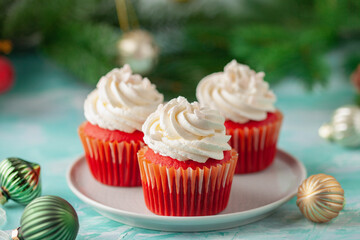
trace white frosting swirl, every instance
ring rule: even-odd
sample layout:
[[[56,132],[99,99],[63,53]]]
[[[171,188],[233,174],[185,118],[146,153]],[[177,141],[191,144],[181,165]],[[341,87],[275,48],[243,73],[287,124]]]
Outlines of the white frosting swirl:
[[[276,100],[276,96],[274,94],[269,88],[269,84],[263,80],[265,74],[262,72],[257,73],[246,65],[240,64],[233,60],[224,67],[224,72],[214,73],[202,79],[197,86],[196,93],[197,98],[201,105],[204,105],[219,110],[224,117],[238,123],[245,123],[251,120],[260,121],[266,119],[267,115],[267,112],[274,112],[275,110],[274,104]]]
[[[147,78],[143,78],[139,75],[133,74],[129,65],[124,65],[124,67],[120,69],[114,69],[100,79],[95,90],[90,93],[84,103],[84,110],[86,119],[92,124],[97,125],[103,128],[111,130],[119,130],[124,132],[131,133],[137,130],[141,130],[142,125],[148,116],[154,111],[159,104],[163,102],[163,95],[158,92],[153,84]]]
[[[144,134],[144,141],[153,151],[162,155],[171,157],[180,161],[191,160],[203,163],[210,158],[221,160],[224,158],[223,151],[232,149],[228,143],[230,136],[225,135],[225,128],[224,123],[225,119],[220,115],[218,111],[205,107],[201,108],[198,102],[189,103],[184,97],[178,97],[165,104],[159,105],[156,111],[149,116],[142,127]]]

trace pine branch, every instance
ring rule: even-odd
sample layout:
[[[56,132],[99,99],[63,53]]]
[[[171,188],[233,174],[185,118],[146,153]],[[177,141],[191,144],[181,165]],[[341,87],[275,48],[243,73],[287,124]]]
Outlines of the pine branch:
[[[194,53],[183,53],[176,55],[174,54],[166,56],[162,56],[156,68],[148,78],[157,85],[158,90],[165,94],[165,99],[170,99],[181,95],[187,97],[191,101],[195,100],[195,92],[198,82],[205,76],[214,72],[223,71],[224,66],[233,59],[224,52],[220,52],[204,51],[201,55]]]
[[[6,16],[3,23],[3,35],[8,38],[12,38],[25,36],[33,33],[39,30],[37,25],[36,18],[36,12],[32,11],[37,8],[37,0],[19,0],[13,2],[8,8],[6,12]]]
[[[360,108],[360,94],[358,93],[355,98],[355,102]]]
[[[350,53],[344,64],[344,67],[346,76],[350,76],[355,70],[360,63],[360,54],[359,52],[355,52],[351,54]]]
[[[159,81],[163,89],[174,95],[180,93],[194,97],[194,88],[199,80],[206,75],[218,71],[222,71],[225,64],[234,58],[241,62],[249,65],[257,71],[266,71],[266,81],[275,83],[287,76],[293,76],[302,80],[309,89],[315,84],[326,84],[328,70],[324,58],[326,53],[345,39],[360,39],[360,0],[276,0],[269,2],[261,0],[247,0],[240,3],[236,0],[225,0],[220,3],[215,0],[198,0],[183,4],[177,4],[164,0],[156,3],[145,0],[136,0],[135,4],[141,25],[155,34],[155,38],[161,40],[162,54],[159,64],[151,75],[152,80]],[[10,37],[15,41],[30,41],[30,36],[35,37],[35,43],[40,45],[49,55],[85,81],[95,84],[99,77],[116,65],[116,50],[115,43],[119,37],[117,18],[113,0],[3,0],[0,5],[6,8],[5,15],[0,15],[0,37]]]
[[[56,34],[50,39],[48,44],[44,48],[45,52],[62,65],[71,71],[77,76],[86,82],[92,84],[96,84],[101,76],[102,76],[116,66],[116,42],[120,35],[118,30],[105,25],[97,24],[89,24],[73,23],[59,28]]]
[[[98,10],[103,9],[105,5],[109,12],[108,6],[112,6],[108,3],[111,2],[114,7],[114,2],[110,0],[50,0],[52,1],[45,0],[15,0],[8,8],[6,17],[4,20],[4,34],[8,37],[16,38],[17,37],[30,35],[35,32],[40,32],[45,38],[57,31],[59,26],[76,21],[79,22],[85,22],[89,21],[98,14]],[[113,8],[112,13],[108,14],[113,17],[116,17],[116,10]]]

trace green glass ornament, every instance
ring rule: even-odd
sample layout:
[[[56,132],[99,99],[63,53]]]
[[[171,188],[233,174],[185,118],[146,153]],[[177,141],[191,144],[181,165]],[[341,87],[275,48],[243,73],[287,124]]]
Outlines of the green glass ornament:
[[[14,230],[12,234],[12,238],[18,240],[36,240],[40,239],[55,240],[75,240],[79,229],[79,223],[77,214],[73,207],[65,200],[56,196],[43,196],[38,198],[37,198],[27,205],[22,215],[19,228]]]
[[[40,169],[40,165],[26,161],[22,159],[11,157],[3,160],[0,164],[0,203],[4,204],[10,199],[18,203],[25,205],[31,202],[32,200],[41,195]]]

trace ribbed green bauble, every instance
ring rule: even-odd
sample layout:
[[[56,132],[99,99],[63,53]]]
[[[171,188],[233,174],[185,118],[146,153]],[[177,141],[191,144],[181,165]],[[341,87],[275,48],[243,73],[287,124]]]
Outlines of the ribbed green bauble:
[[[38,198],[37,198],[27,205],[22,215],[20,222],[20,226],[18,229],[14,230],[12,235],[13,239],[26,240],[37,240],[41,239],[54,240],[75,240],[79,229],[79,223],[77,214],[73,207],[65,200],[56,196],[43,196]]]
[[[10,199],[18,203],[25,205],[31,202],[32,200],[41,195],[40,167],[40,165],[35,163],[29,162],[19,158],[11,157],[3,160],[0,164],[0,204],[4,204]]]

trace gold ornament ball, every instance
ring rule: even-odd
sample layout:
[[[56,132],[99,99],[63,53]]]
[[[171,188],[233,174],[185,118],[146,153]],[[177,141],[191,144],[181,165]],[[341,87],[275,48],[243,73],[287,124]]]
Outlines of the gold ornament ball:
[[[147,74],[153,69],[157,62],[159,55],[159,49],[156,44],[153,37],[149,32],[142,30],[135,30],[124,33],[117,43],[118,59],[119,67],[127,63],[131,66],[132,70],[136,73],[143,74]]]
[[[303,181],[303,183],[299,186],[297,195],[297,199],[296,203],[303,215],[308,219],[314,222],[321,223],[327,222],[334,218],[338,216],[339,212],[343,209],[344,203],[344,191],[338,181],[333,177],[329,175],[323,174],[316,174],[318,175],[313,175]]]
[[[333,141],[343,146],[350,147],[356,147],[360,146],[360,108],[354,105],[347,105],[337,109],[333,114],[332,118],[330,123],[324,124],[319,130],[319,135],[323,138],[328,140]]]

